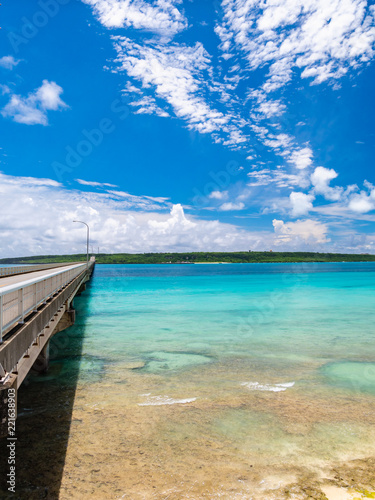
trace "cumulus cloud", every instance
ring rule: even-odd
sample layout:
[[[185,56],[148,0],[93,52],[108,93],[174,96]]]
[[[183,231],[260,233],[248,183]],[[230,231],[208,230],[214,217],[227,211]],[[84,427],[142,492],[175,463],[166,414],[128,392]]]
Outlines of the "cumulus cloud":
[[[4,56],[0,58],[0,67],[11,70],[16,66],[19,64],[20,60],[16,60],[13,56]]]
[[[10,100],[1,111],[3,117],[10,117],[16,122],[31,125],[39,124],[44,125],[48,125],[47,111],[52,110],[57,111],[68,107],[62,100],[60,96],[63,91],[61,87],[54,82],[44,80],[41,86],[26,97],[14,94],[10,95]]]
[[[327,235],[328,229],[326,225],[317,221],[309,219],[286,223],[281,220],[273,219],[273,225],[276,236],[275,244],[280,245],[287,243],[291,243],[297,246],[302,243],[314,245],[319,244],[323,244],[328,242]]]
[[[183,208],[181,204],[177,204],[172,206],[170,213],[170,217],[167,219],[162,221],[156,220],[149,220],[148,225],[154,232],[164,234],[171,233],[174,229],[178,228],[178,230],[183,232],[193,230],[197,225],[196,223],[186,218]]]
[[[51,179],[11,176],[0,173],[0,210],[2,214],[0,232],[0,257],[30,255],[72,253],[83,253],[85,249],[85,234],[81,227],[72,223],[73,220],[84,220],[89,224],[92,245],[107,253],[124,252],[209,251],[265,250],[276,247],[280,250],[315,250],[321,245],[322,251],[345,250],[351,245],[351,250],[368,251],[370,240],[354,248],[349,228],[345,233],[343,243],[329,246],[328,225],[309,219],[290,222],[274,219],[273,228],[251,231],[234,225],[187,215],[181,204],[172,204],[166,197],[135,195],[120,190],[106,189],[102,182],[100,192],[84,191],[77,189],[67,189],[59,183]],[[367,182],[368,195],[375,201],[375,193],[371,194],[372,187]]]
[[[292,207],[292,214],[295,218],[306,214],[313,208],[313,204],[314,196],[310,194],[306,194],[301,192],[292,192],[290,195],[290,200]]]
[[[367,189],[367,192],[363,190],[359,193],[353,193],[350,197],[348,208],[352,211],[359,214],[363,214],[371,211],[375,209],[375,186],[365,180],[364,184]]]
[[[291,155],[289,157],[288,161],[296,166],[296,168],[301,170],[305,169],[311,165],[312,163],[312,158],[313,154],[312,150],[308,147],[306,147],[301,149],[293,151]]]
[[[2,257],[27,255],[83,252],[85,248],[85,239],[81,228],[71,222],[76,219],[86,221],[90,226],[91,241],[94,247],[99,246],[102,252],[133,252],[207,250],[233,250],[269,247],[272,236],[271,232],[250,232],[229,224],[223,224],[216,220],[209,221],[187,216],[180,204],[171,205],[164,197],[136,196],[122,191],[92,192],[66,189],[54,180],[10,176],[0,173],[0,210],[2,214],[0,233],[0,253]]]
[[[323,196],[328,200],[335,201],[339,200],[343,192],[343,188],[339,187],[331,187],[330,182],[338,176],[337,172],[333,169],[328,169],[324,167],[317,167],[311,176],[311,181],[314,188],[314,193],[319,194]]]
[[[349,209],[357,213],[366,213],[375,209],[375,199],[372,198],[365,193],[361,193],[363,194],[358,194],[352,197],[352,198],[349,203]]]

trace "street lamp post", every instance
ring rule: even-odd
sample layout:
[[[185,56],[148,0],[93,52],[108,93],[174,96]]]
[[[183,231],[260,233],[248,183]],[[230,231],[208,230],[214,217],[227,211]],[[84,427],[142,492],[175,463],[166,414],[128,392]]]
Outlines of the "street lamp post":
[[[72,222],[76,223],[80,223],[84,224],[87,228],[87,267],[88,269],[89,257],[89,225],[86,223],[82,221],[75,220]]]

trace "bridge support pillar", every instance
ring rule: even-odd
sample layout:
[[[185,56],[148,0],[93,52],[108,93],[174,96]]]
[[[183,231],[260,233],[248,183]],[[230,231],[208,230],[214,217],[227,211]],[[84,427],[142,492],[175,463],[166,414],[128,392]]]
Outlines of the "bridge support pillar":
[[[76,295],[78,295],[79,296],[82,292],[86,290],[86,283],[84,283],[86,282],[82,283]]]
[[[44,373],[48,371],[49,365],[49,342],[47,342],[47,343],[43,348],[39,354],[32,367],[32,371],[39,373]]]
[[[66,310],[62,316],[54,330],[53,334],[55,334],[62,331],[71,326],[74,325],[75,321],[76,312],[74,308],[70,307],[70,309]]]
[[[10,374],[6,382],[2,383],[0,381],[0,437],[4,437],[8,435],[8,431],[12,431],[9,425],[9,420],[15,420],[17,413],[17,374]]]

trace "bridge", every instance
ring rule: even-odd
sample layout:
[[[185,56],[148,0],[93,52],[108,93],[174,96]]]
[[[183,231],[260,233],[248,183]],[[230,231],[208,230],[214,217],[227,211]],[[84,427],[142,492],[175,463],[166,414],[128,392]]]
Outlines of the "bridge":
[[[40,373],[48,370],[49,360],[49,342],[53,335],[73,325],[75,320],[75,312],[72,303],[75,296],[85,290],[87,282],[91,277],[95,264],[95,258],[93,257],[86,263],[52,264],[47,265],[6,267],[0,270],[0,437],[7,435],[8,427],[8,392],[10,388],[15,394],[31,369]]]

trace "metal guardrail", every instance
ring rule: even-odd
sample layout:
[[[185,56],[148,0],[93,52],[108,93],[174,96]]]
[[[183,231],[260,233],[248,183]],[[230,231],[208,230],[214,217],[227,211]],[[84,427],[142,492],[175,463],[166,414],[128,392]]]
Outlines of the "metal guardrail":
[[[18,324],[23,323],[26,316],[33,311],[36,311],[38,307],[62,288],[84,271],[87,267],[86,263],[72,265],[65,265],[68,269],[52,272],[45,276],[27,280],[13,285],[4,286],[0,291],[0,343],[2,343],[3,335],[9,331]],[[90,268],[94,262],[90,261],[89,266]]]
[[[73,262],[71,263],[47,264],[40,264],[30,265],[18,266],[0,267],[0,277],[2,277],[20,274],[38,271],[40,271],[67,266],[70,265],[77,264],[77,262]]]

